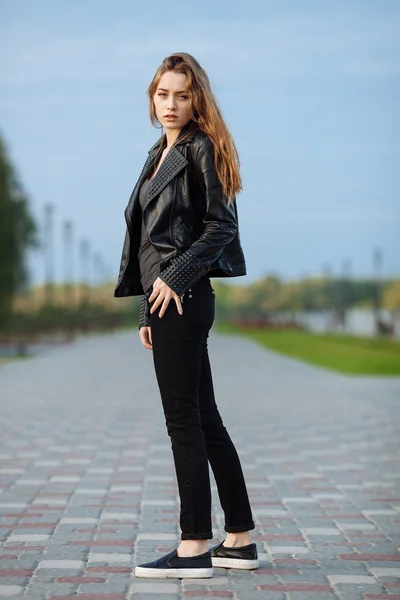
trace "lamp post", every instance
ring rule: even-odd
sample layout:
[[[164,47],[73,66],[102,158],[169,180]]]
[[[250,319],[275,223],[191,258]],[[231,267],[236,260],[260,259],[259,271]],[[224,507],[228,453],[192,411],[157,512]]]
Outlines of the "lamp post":
[[[375,330],[376,334],[380,334],[381,330],[380,323],[380,315],[382,299],[382,250],[379,248],[375,248],[373,252],[373,268],[375,284],[373,303],[374,316]]]
[[[81,294],[81,304],[86,303],[88,297],[87,294],[88,288],[90,285],[90,250],[89,243],[87,239],[82,239],[80,243],[80,264]]]
[[[325,331],[330,331],[332,328],[332,310],[333,306],[332,299],[332,267],[328,264],[323,264],[322,271],[324,279],[324,284],[326,299],[326,306],[327,316],[325,326]]]
[[[347,328],[347,314],[348,310],[351,300],[351,293],[350,288],[351,284],[350,279],[351,277],[352,263],[350,259],[345,259],[342,264],[342,275],[340,287],[341,309],[341,325],[344,332]]]
[[[52,306],[53,302],[54,263],[53,225],[54,205],[49,203],[44,206],[45,212],[45,223],[44,227],[45,237],[45,251],[44,255],[45,265],[45,304],[48,306]]]
[[[100,255],[98,252],[94,252],[93,257],[93,262],[94,280],[93,282],[96,288],[100,285],[100,267],[99,269],[100,263]]]
[[[73,277],[73,247],[72,243],[73,225],[71,221],[64,221],[63,226],[64,254],[64,283],[65,303],[67,308],[72,308],[74,300]]]

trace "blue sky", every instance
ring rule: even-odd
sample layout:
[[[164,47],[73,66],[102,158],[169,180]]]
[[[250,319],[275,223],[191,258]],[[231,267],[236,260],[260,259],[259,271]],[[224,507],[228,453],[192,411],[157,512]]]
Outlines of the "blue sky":
[[[134,0],[34,0],[0,0],[0,128],[31,200],[32,209],[39,223],[43,222],[43,206],[49,202],[55,203],[55,268],[58,281],[63,275],[61,223],[67,218],[74,221],[76,246],[83,237],[88,239],[93,252],[101,252],[112,279],[117,275],[125,227],[123,212],[149,148],[160,135],[149,123],[146,89],[161,60],[172,52],[185,51],[194,55],[205,69],[240,152],[244,190],[238,198],[241,237],[248,265],[248,276],[235,281],[242,284],[273,272],[287,279],[320,273],[325,265],[338,275],[345,259],[351,259],[353,276],[369,276],[372,271],[372,251],[376,246],[383,250],[383,275],[400,277],[400,141],[399,137],[400,3],[394,0],[211,1],[138,2]],[[30,261],[36,282],[44,279],[43,256],[38,251]],[[78,255],[76,251],[74,270],[78,272]]]

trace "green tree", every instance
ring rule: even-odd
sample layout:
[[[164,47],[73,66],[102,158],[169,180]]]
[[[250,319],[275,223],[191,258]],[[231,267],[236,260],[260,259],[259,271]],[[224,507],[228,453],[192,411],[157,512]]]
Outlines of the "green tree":
[[[28,199],[25,193],[7,154],[5,145],[0,135],[0,327],[4,324],[11,313],[13,296],[28,284],[28,271],[26,265],[26,254],[29,247],[36,245],[36,227],[28,207]]]

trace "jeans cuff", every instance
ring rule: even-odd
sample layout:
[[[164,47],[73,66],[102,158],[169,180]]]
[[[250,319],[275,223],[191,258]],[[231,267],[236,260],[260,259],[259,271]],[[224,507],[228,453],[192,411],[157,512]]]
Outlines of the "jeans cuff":
[[[249,521],[251,522],[245,523],[242,525],[225,525],[224,530],[229,533],[238,533],[247,531],[255,529],[255,526],[254,521]]]
[[[195,540],[212,539],[213,537],[213,533],[211,532],[207,532],[209,533],[181,533],[181,540]]]

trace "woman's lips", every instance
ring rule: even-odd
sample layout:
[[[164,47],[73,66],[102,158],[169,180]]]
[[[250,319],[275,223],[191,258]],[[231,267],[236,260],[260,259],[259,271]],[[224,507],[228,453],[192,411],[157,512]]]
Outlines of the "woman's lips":
[[[173,120],[177,119],[177,116],[173,115],[167,115],[165,118],[168,120]]]

